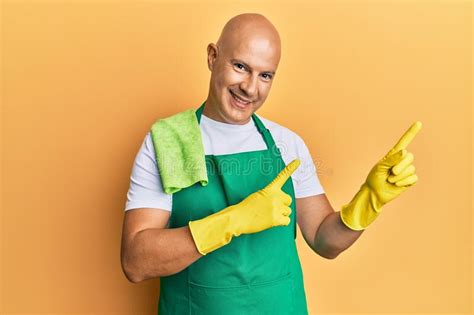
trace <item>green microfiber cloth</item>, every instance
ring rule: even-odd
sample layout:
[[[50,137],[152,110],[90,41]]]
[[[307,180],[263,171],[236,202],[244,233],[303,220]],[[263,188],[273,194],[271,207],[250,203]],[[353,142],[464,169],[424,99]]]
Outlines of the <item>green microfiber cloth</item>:
[[[199,125],[194,108],[190,109],[169,117],[157,120],[151,127],[151,134],[155,149],[155,154],[162,183],[164,192],[170,194],[177,192],[198,182],[203,186],[206,186],[208,182],[205,159],[204,149]]]

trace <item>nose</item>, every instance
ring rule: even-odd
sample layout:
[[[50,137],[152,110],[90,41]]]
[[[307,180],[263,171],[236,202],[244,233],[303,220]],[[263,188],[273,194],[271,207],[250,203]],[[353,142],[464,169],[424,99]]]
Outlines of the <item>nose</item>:
[[[254,100],[257,93],[258,84],[257,77],[253,75],[249,75],[251,76],[248,76],[241,82],[240,87],[241,90],[246,93],[246,95],[250,100]]]

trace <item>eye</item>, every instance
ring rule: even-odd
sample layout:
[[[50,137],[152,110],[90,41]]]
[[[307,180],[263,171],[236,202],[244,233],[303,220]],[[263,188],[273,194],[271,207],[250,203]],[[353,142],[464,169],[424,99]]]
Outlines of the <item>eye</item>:
[[[245,70],[245,66],[239,63],[235,63],[234,66],[240,70]]]
[[[261,75],[264,76],[265,80],[271,80],[272,79],[272,75],[264,73],[264,74]]]

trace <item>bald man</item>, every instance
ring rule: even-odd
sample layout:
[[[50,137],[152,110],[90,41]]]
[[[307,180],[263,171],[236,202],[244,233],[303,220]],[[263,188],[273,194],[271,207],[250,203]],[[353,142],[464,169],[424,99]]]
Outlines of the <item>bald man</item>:
[[[295,246],[296,224],[300,227],[305,241],[314,252],[327,259],[333,259],[355,242],[364,230],[348,223],[358,215],[358,222],[369,222],[360,219],[364,214],[356,206],[348,208],[346,217],[332,208],[319,181],[313,160],[303,140],[291,130],[255,114],[264,103],[270,91],[281,57],[281,43],[279,34],[270,21],[262,15],[249,13],[235,16],[226,23],[216,44],[212,43],[207,46],[207,63],[211,73],[209,93],[198,115],[206,159],[212,166],[236,162],[240,165],[253,165],[248,173],[236,176],[221,169],[209,178],[210,187],[193,186],[171,196],[164,193],[154,154],[154,145],[148,132],[136,157],[127,198],[122,240],[122,267],[128,279],[134,283],[161,276],[159,314],[307,314],[307,306],[300,263]],[[281,181],[275,189],[261,190],[279,176]],[[299,168],[290,162],[296,159],[302,163]],[[376,187],[381,182],[377,176],[372,186]],[[281,171],[281,163],[292,166]],[[269,163],[271,171],[265,170],[265,163]],[[284,219],[277,222],[273,217]]]

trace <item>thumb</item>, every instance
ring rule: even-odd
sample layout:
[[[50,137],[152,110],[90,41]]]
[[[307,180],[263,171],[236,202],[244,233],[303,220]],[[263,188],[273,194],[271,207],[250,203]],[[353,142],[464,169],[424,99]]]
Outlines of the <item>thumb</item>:
[[[406,149],[402,149],[400,150],[399,150],[394,153],[385,156],[383,160],[384,164],[390,167],[395,165],[399,163],[406,155],[407,154],[407,150]]]
[[[284,168],[274,179],[265,189],[281,189],[281,188],[285,183],[288,179],[299,166],[300,164],[300,160],[296,159],[295,159]]]

